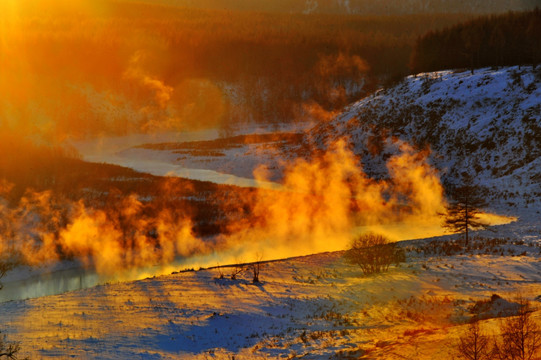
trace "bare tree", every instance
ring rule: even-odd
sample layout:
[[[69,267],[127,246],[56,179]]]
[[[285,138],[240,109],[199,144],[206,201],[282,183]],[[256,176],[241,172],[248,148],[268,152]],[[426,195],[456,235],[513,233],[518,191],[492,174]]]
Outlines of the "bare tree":
[[[481,213],[480,209],[488,205],[482,196],[482,187],[473,184],[471,177],[467,174],[463,174],[463,185],[452,187],[450,191],[450,201],[445,213],[441,214],[444,218],[443,227],[454,233],[464,233],[466,246],[469,241],[469,229],[478,230],[485,229],[490,225],[480,220],[479,215]]]
[[[256,257],[256,261],[250,265],[253,275],[253,279],[252,282],[255,283],[260,283],[259,276],[262,265],[262,261],[263,257],[261,254],[257,254]]]
[[[481,331],[479,321],[473,321],[468,324],[466,332],[458,339],[457,350],[460,358],[470,360],[478,360],[491,359],[489,348],[489,338]]]
[[[7,342],[6,339],[5,334],[4,336],[0,336],[0,358],[4,358],[16,360],[18,357],[17,355],[20,351],[20,345],[17,343]]]
[[[220,279],[224,279],[225,274],[224,273],[223,269],[218,263],[216,267],[216,268],[218,272],[218,277],[216,278]]]
[[[531,316],[533,310],[529,302],[521,296],[518,296],[516,301],[520,306],[517,316],[506,318],[500,326],[501,334],[501,342],[496,342],[494,348],[494,358],[502,360],[529,360],[538,359],[541,352],[541,329]]]
[[[350,247],[346,252],[344,256],[348,262],[359,266],[365,275],[387,271],[391,264],[401,262],[405,260],[404,250],[396,248],[396,243],[392,243],[385,236],[373,233],[368,233],[360,236],[352,241]]]
[[[243,260],[239,259],[236,259],[235,264],[232,269],[231,277],[230,275],[231,280],[236,280],[238,275],[245,271],[245,268]]]

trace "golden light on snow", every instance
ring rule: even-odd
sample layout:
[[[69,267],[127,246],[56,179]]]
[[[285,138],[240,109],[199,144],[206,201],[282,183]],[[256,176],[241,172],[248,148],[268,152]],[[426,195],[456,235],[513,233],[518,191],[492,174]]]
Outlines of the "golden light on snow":
[[[490,213],[480,213],[478,216],[481,222],[487,223],[491,225],[492,226],[505,224],[519,220],[517,219],[519,218],[512,216],[507,216]]]

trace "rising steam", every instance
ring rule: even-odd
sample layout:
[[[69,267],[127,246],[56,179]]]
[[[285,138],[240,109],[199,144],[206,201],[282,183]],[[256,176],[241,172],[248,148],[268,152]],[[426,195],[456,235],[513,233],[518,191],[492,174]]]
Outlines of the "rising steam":
[[[113,208],[105,210],[89,208],[80,201],[75,203],[64,200],[60,202],[54,199],[49,192],[28,192],[20,201],[16,207],[8,207],[4,201],[0,205],[0,250],[2,254],[11,254],[17,256],[20,262],[32,265],[37,265],[62,259],[78,258],[85,266],[95,269],[100,274],[113,274],[118,270],[171,263],[177,255],[187,257],[208,252],[210,246],[193,235],[190,217],[180,219],[166,210],[150,215],[144,213],[142,204],[135,195],[128,196]],[[5,189],[9,190],[8,186],[4,185]]]
[[[359,165],[359,160],[348,147],[346,141],[340,140],[332,145],[328,151],[310,161],[298,160],[286,169],[282,190],[276,191],[258,190],[252,210],[254,216],[234,224],[233,235],[228,238],[229,243],[237,247],[239,252],[247,251],[252,253],[263,252],[270,257],[281,257],[325,251],[340,250],[345,248],[360,226],[367,228],[399,222],[406,222],[412,225],[439,223],[438,213],[444,210],[445,200],[437,172],[427,164],[427,153],[416,153],[412,147],[406,144],[400,144],[401,153],[390,158],[387,164],[390,179],[377,181],[368,177]],[[259,181],[266,181],[264,168],[255,173]]]
[[[165,84],[164,81],[149,73],[145,68],[144,64],[148,54],[141,50],[136,52],[131,58],[127,69],[124,73],[124,79],[129,82],[133,82],[135,87],[141,88],[142,93],[151,100],[142,106],[139,110],[140,115],[143,120],[142,127],[145,129],[152,129],[162,122],[171,122],[171,98],[174,91],[173,87]]]
[[[194,236],[192,219],[188,211],[182,217],[165,207],[149,212],[135,194],[122,199],[108,209],[97,209],[86,206],[81,202],[60,201],[47,192],[28,192],[14,208],[0,203],[0,247],[1,251],[18,254],[23,262],[33,265],[65,258],[77,258],[84,264],[102,274],[112,274],[119,270],[171,263],[177,256],[186,257],[216,253],[225,261],[241,256],[247,259],[257,253],[264,254],[266,258],[284,257],[303,254],[344,249],[360,226],[369,227],[404,221],[411,225],[437,221],[437,213],[442,211],[445,203],[437,172],[426,163],[427,152],[416,153],[408,144],[400,144],[401,153],[388,159],[389,180],[375,180],[368,177],[359,165],[359,160],[348,147],[346,141],[342,140],[333,144],[327,152],[314,155],[312,160],[297,160],[286,167],[283,183],[279,190],[257,189],[253,198],[248,199],[249,215],[239,220],[230,219],[227,234],[210,241]],[[255,175],[258,181],[267,181],[265,168],[259,168]],[[164,186],[165,196],[178,196],[174,187]],[[2,187],[5,194],[10,191],[10,186],[3,182]]]

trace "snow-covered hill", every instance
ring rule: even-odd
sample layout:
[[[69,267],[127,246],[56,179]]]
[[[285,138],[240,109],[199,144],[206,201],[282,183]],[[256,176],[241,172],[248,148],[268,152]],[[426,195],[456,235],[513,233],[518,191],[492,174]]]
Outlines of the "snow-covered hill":
[[[489,187],[498,206],[507,207],[517,205],[526,206],[541,202],[541,67],[510,67],[497,70],[483,69],[475,71],[448,71],[420,74],[408,77],[397,85],[384,89],[349,106],[343,113],[327,123],[319,125],[310,132],[316,144],[324,147],[333,141],[344,136],[349,137],[356,153],[360,155],[366,170],[373,176],[385,177],[384,160],[397,149],[393,139],[401,139],[422,149],[431,148],[431,161],[439,170],[444,182],[456,182],[462,172],[467,172],[473,175],[478,182]]]

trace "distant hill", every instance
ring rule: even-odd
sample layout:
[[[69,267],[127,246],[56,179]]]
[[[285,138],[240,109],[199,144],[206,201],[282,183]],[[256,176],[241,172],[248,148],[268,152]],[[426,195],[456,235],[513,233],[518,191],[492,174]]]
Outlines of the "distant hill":
[[[541,0],[493,0],[489,1],[483,0],[160,0],[162,3],[187,7],[202,8],[210,8],[236,10],[263,11],[319,13],[371,14],[371,15],[394,14],[439,13],[473,13],[477,14],[506,12],[511,10],[516,11],[529,10],[541,5]]]
[[[334,119],[313,129],[311,135],[319,146],[324,147],[334,140],[345,136],[350,138],[356,153],[361,156],[364,166],[372,176],[386,177],[385,159],[397,149],[395,139],[406,141],[422,149],[429,147],[432,151],[431,160],[440,171],[444,182],[454,183],[461,172],[466,171],[492,190],[494,197],[507,206],[514,204],[524,206],[541,200],[541,67],[519,67],[515,66],[496,70],[487,68],[476,71],[473,75],[470,71],[446,71],[420,74],[408,77],[395,86],[381,90],[355,103]]]

